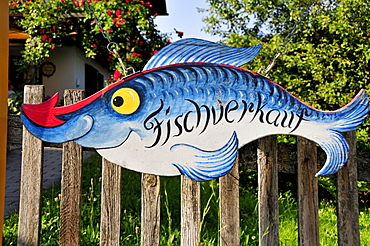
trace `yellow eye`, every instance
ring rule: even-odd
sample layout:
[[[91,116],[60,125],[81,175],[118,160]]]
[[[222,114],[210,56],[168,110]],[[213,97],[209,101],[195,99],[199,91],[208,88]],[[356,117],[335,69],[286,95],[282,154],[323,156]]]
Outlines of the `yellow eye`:
[[[140,98],[137,92],[134,90],[130,88],[124,88],[117,90],[113,95],[111,102],[111,104],[114,110],[119,113],[122,114],[126,115],[134,113],[138,108],[140,104]]]

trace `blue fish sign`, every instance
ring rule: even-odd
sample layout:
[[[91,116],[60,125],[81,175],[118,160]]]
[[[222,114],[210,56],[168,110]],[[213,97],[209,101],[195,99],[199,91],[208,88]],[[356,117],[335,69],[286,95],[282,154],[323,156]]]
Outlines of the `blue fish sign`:
[[[58,143],[74,140],[82,146],[95,148],[105,158],[126,168],[145,173],[168,176],[183,175],[198,181],[212,180],[228,173],[234,164],[239,148],[252,141],[268,135],[283,134],[302,136],[315,142],[323,148],[327,155],[327,160],[317,176],[335,173],[346,163],[348,156],[348,145],[341,132],[357,129],[367,116],[369,109],[369,101],[364,89],[346,106],[336,111],[321,111],[304,104],[281,87],[268,79],[256,73],[239,67],[254,58],[260,50],[260,45],[245,49],[233,48],[220,44],[197,39],[185,39],[169,45],[153,56],[143,71],[127,77],[107,87],[93,95],[73,105],[57,107],[58,94],[42,104],[34,105],[24,104],[22,118],[25,126],[31,133],[44,141]]]

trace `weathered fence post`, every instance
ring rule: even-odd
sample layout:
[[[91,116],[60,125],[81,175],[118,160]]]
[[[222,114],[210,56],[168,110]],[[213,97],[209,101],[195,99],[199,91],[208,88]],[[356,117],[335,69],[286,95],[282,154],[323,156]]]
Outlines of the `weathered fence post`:
[[[115,164],[103,158],[102,162],[102,166],[101,207],[101,217],[100,240],[100,245],[109,246],[115,246],[120,244],[120,234],[121,200],[121,166]]]
[[[61,222],[60,229],[60,245],[80,245],[80,235],[81,195],[82,189],[81,184],[82,180],[82,147],[72,141],[63,144],[62,167],[61,192],[61,209],[60,218]],[[83,99],[85,93],[81,90],[65,90],[64,95],[64,105],[70,105]]]
[[[360,245],[359,218],[358,192],[357,181],[357,173],[356,150],[356,131],[352,131],[344,134],[348,143],[350,148],[348,161],[346,165],[338,172],[337,177],[337,197],[338,203],[337,207],[338,229],[338,245],[355,246]]]
[[[188,178],[184,176],[181,176],[181,246],[195,246],[199,245],[200,239],[200,221],[201,217],[200,212],[200,182],[195,181]]]
[[[231,245],[235,246],[240,245],[240,223],[239,200],[239,163],[237,157],[235,164],[230,173],[224,176],[219,178],[219,185],[220,207],[220,245],[223,246]]]
[[[297,175],[298,177],[298,204],[299,234],[298,232],[299,240],[299,245],[313,245],[311,246],[319,245],[319,229],[318,206],[318,182],[315,176],[317,169],[317,148],[315,143],[299,136],[297,139],[298,163]]]
[[[147,174],[142,174],[142,181],[141,186],[142,188],[141,193],[142,197],[141,214],[141,245],[145,246],[149,245],[153,246],[160,245],[160,177],[155,175]]]
[[[258,193],[259,215],[259,242],[261,246],[279,245],[279,218],[278,195],[278,171],[277,148],[277,143],[276,136],[268,136],[259,140],[258,155]]]
[[[18,246],[25,246],[27,245],[32,246],[39,245],[39,241],[41,218],[41,206],[42,184],[43,156],[43,142],[30,134],[24,127],[23,133],[22,160],[21,178],[19,216],[18,239]],[[24,103],[31,104],[37,104],[43,102],[44,86],[25,86],[24,91]]]

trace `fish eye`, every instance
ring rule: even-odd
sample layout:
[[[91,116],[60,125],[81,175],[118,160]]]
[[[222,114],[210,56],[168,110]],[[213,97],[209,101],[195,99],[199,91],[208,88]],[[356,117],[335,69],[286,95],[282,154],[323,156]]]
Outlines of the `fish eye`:
[[[134,113],[138,108],[140,104],[140,98],[137,92],[134,90],[130,88],[123,88],[118,90],[112,95],[111,105],[116,112],[126,115]]]

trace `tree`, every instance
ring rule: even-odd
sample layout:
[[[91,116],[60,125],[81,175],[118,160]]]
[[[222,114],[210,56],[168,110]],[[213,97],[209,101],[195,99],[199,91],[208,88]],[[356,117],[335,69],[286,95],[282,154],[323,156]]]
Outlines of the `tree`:
[[[157,14],[152,11],[151,3],[138,0],[125,0],[119,1],[107,0],[103,1],[97,0],[72,0],[43,0],[39,1],[27,0],[10,0],[9,4],[11,13],[22,14],[18,19],[18,24],[29,36],[26,42],[21,61],[23,70],[27,70],[31,67],[39,67],[52,50],[60,43],[74,43],[85,51],[86,57],[107,63],[110,70],[115,71],[115,79],[120,78],[123,73],[122,68],[113,51],[115,46],[127,67],[133,67],[137,70],[142,68],[150,57],[170,41],[157,30],[153,20]],[[109,50],[107,48],[108,42],[104,35],[117,44]],[[90,5],[92,11],[88,11]]]
[[[201,10],[209,14],[204,20],[206,24],[205,31],[215,35],[222,35],[228,44],[239,47],[243,47],[263,43],[264,47],[262,51],[252,63],[248,64],[247,68],[256,71],[261,67],[265,67],[273,58],[277,48],[284,53],[277,61],[269,76],[273,80],[306,103],[322,110],[334,110],[347,104],[361,88],[370,93],[370,71],[369,67],[370,53],[370,2],[365,0],[335,0],[315,2],[304,0],[285,1],[279,0],[207,0],[210,8]],[[370,148],[369,137],[369,118],[357,133],[360,146]],[[294,26],[299,21],[299,25],[290,42],[284,47],[277,45],[282,45],[290,32],[294,30]],[[307,11],[307,17],[300,21],[303,11]]]

